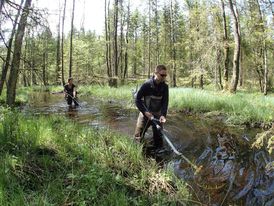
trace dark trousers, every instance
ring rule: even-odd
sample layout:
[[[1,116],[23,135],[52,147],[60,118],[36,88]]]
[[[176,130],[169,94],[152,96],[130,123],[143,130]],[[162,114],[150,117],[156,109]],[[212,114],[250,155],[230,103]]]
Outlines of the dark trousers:
[[[155,148],[161,148],[163,145],[163,136],[161,132],[155,127],[157,126],[153,124],[152,121],[148,120],[149,119],[140,112],[138,118],[135,131],[135,137],[136,139],[140,139],[140,141],[142,141],[146,132],[150,126],[152,126],[153,136],[154,144]],[[161,125],[160,125],[161,127],[163,126]],[[157,117],[156,115],[155,117]]]
[[[73,101],[74,103],[75,106],[79,106],[79,105],[76,100],[69,96],[67,96],[67,104],[71,106]]]

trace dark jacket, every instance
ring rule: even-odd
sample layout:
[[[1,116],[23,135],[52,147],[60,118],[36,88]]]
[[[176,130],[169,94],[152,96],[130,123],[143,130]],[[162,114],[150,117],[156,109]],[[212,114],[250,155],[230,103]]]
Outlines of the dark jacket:
[[[168,85],[164,82],[162,82],[158,84],[156,84],[154,77],[153,77],[149,79],[142,85],[137,93],[136,101],[135,102],[138,109],[144,114],[145,112],[149,112],[153,114],[160,113],[161,116],[165,116],[166,118],[167,113],[169,97]]]
[[[70,89],[68,84],[67,83],[64,87],[65,92],[72,96],[73,96],[73,92],[75,87],[76,87],[73,83]]]

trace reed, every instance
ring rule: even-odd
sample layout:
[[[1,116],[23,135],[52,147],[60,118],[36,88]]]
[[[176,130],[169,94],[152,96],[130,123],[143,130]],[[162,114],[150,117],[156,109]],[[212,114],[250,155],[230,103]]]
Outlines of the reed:
[[[149,205],[156,204],[175,205],[179,202],[184,201],[190,197],[184,184],[174,187],[178,180],[169,172],[159,169],[155,161],[151,159],[144,158],[141,146],[136,144],[133,140],[126,136],[121,135],[108,130],[98,130],[72,122],[62,117],[53,116],[47,117],[30,115],[26,116],[17,111],[0,108],[0,165],[0,205],[130,205]]]
[[[270,123],[274,118],[274,95],[265,96],[260,93],[248,93],[240,91],[235,94],[233,94],[226,92],[188,88],[169,88],[169,109],[177,111],[185,110],[199,113],[218,112],[218,113],[226,116],[226,122],[234,124],[239,124],[259,122],[262,123]],[[107,86],[89,86],[87,87],[80,87],[81,93],[97,97],[106,100],[122,100],[129,104],[133,104],[132,91],[136,88],[132,86],[124,86],[117,88],[111,88]]]

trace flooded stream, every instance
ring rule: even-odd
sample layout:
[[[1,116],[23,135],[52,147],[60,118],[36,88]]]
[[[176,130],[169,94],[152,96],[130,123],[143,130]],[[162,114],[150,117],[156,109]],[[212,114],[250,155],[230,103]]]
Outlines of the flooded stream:
[[[168,145],[165,143],[165,151],[160,154],[155,154],[155,158],[160,157],[165,167],[172,169],[178,177],[185,180],[189,185],[190,190],[193,192],[193,198],[204,205],[274,205],[274,172],[273,157],[269,157],[266,151],[256,151],[250,148],[251,143],[254,141],[255,135],[262,131],[257,129],[249,129],[237,127],[228,127],[221,122],[216,120],[204,119],[198,117],[186,115],[182,113],[169,113],[165,127],[165,134],[179,151],[200,169],[194,169],[183,159],[179,156],[174,154]],[[30,103],[23,108],[23,112],[27,113],[48,115],[52,114],[63,115],[80,123],[88,125],[92,127],[108,128],[126,135],[132,137],[134,132],[137,117],[138,113],[137,109],[125,109],[124,107],[127,103],[123,102],[109,101],[104,102],[96,100],[91,97],[82,97],[79,99],[80,107],[76,108],[72,108],[68,107],[62,94],[38,93],[34,93],[30,95]],[[150,129],[145,138],[150,139],[152,132]]]

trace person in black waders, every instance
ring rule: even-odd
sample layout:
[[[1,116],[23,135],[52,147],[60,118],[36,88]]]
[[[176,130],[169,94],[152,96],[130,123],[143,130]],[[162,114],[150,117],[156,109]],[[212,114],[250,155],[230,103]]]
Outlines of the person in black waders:
[[[152,125],[154,145],[155,149],[161,149],[163,146],[163,139],[162,134],[151,121],[152,117],[159,119],[161,128],[166,121],[166,117],[168,108],[169,94],[168,85],[165,83],[167,74],[167,68],[163,65],[156,66],[154,75],[144,83],[142,85],[138,91],[136,98],[135,103],[140,112],[137,121],[135,132],[135,141],[140,142],[144,139],[144,135],[148,128]]]
[[[64,87],[64,91],[66,100],[67,100],[67,104],[70,106],[72,105],[72,101],[73,101],[75,106],[79,106],[79,105],[76,99],[77,97],[76,87],[73,83],[73,78],[69,77],[71,78],[68,78],[68,82],[67,83]]]

